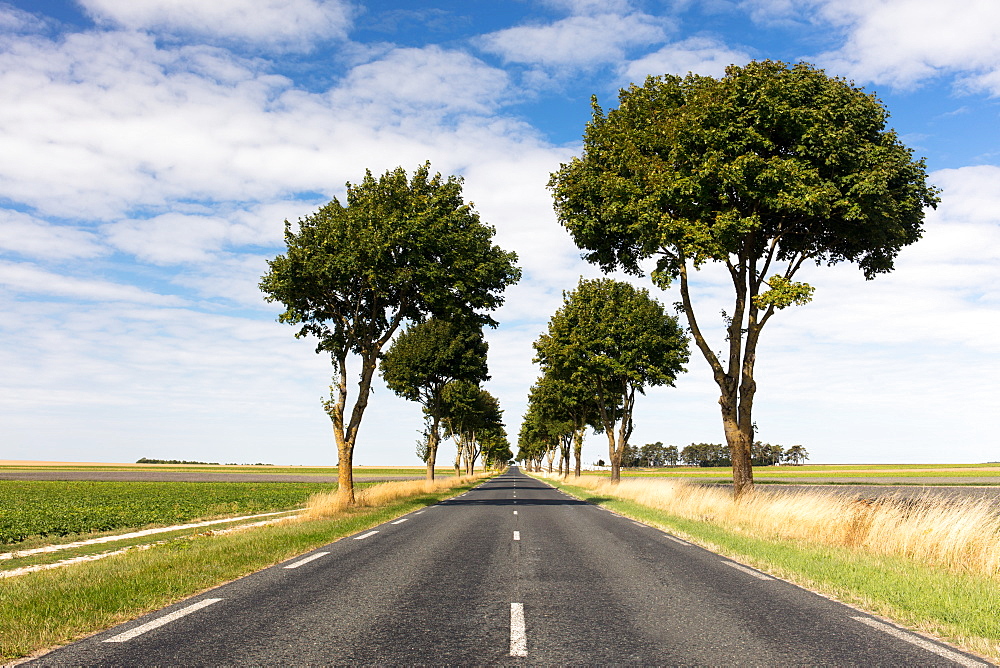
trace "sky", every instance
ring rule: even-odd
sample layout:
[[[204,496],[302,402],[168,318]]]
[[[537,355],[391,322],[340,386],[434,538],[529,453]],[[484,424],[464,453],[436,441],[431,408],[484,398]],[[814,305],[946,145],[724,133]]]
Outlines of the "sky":
[[[364,175],[431,161],[433,170],[464,177],[464,195],[496,230],[496,244],[517,253],[523,276],[494,315],[501,325],[488,333],[492,379],[485,386],[499,398],[513,440],[537,371],[531,345],[577,280],[602,275],[584,260],[553,213],[547,178],[580,151],[593,94],[606,109],[616,106],[617,90],[650,75],[696,73],[720,77],[727,65],[765,59],[812,63],[879,95],[901,140],[926,160],[931,183],[942,189],[941,204],[927,213],[923,239],[900,252],[894,272],[867,282],[855,266],[809,267],[803,278],[817,288],[812,303],[780,312],[766,325],[758,353],[755,416],[760,441],[807,448],[812,463],[962,463],[1000,461],[1000,391],[1000,4],[993,0],[472,0],[353,2],[346,0],[0,0],[0,440],[0,459],[128,462],[143,457],[217,462],[334,465],[337,459],[330,423],[321,406],[331,380],[330,359],[276,320],[281,305],[266,303],[257,286],[268,260],[283,251],[283,223],[310,214]],[[638,403],[632,443],[724,442],[716,389],[705,360],[695,352],[675,387],[653,388]],[[377,384],[359,433],[355,464],[415,465],[421,409]],[[696,276],[692,289],[702,326],[722,346],[720,310],[728,307],[725,278],[710,267]],[[607,457],[607,441],[592,434],[585,445],[584,463]],[[668,306],[680,298],[630,277]]]

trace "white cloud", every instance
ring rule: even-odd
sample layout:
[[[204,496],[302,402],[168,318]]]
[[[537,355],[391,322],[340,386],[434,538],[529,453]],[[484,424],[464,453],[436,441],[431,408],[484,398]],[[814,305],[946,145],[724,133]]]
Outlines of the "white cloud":
[[[424,48],[401,48],[392,50],[375,61],[359,65],[352,69],[331,95],[337,106],[351,106],[374,107],[380,115],[407,113],[411,114],[416,110],[450,112],[493,113],[508,90],[508,77],[505,71],[490,66],[463,52],[431,46]]]
[[[108,253],[108,249],[101,244],[97,236],[91,231],[66,225],[56,225],[20,212],[7,209],[0,209],[0,249],[13,252],[27,257],[45,259],[91,258]]]
[[[37,16],[4,3],[0,5],[0,32],[34,32],[42,30],[46,27],[46,21]]]
[[[321,39],[342,39],[350,26],[352,11],[348,3],[341,0],[172,0],[79,0],[85,9],[98,21],[125,29],[219,38],[226,42],[249,43],[260,46],[283,49],[302,49]]]
[[[183,304],[184,300],[177,297],[152,293],[135,286],[94,279],[80,278],[50,272],[28,263],[16,263],[0,262],[0,284],[18,293],[39,295],[100,302],[131,302],[163,306],[175,306]]]
[[[730,48],[716,39],[705,37],[693,37],[666,45],[657,51],[630,62],[623,69],[624,75],[632,82],[641,84],[648,75],[675,74],[681,76],[691,73],[719,77],[724,75],[726,66],[733,64],[743,65],[752,58],[746,52]]]
[[[506,61],[556,67],[584,67],[622,60],[628,47],[647,45],[661,40],[665,37],[664,21],[646,14],[636,13],[626,14],[600,13],[596,14],[571,16],[547,25],[528,25],[509,28],[486,35],[482,38],[483,49],[501,55]]]
[[[944,74],[959,74],[963,86],[1000,95],[1000,4],[992,0],[964,0],[958,3],[949,3],[936,0],[808,0],[792,3],[787,0],[754,0],[743,4],[758,20],[794,18],[831,26],[847,35],[843,47],[817,56],[818,62],[832,71],[861,81],[882,82],[905,88],[913,87],[930,78]]]

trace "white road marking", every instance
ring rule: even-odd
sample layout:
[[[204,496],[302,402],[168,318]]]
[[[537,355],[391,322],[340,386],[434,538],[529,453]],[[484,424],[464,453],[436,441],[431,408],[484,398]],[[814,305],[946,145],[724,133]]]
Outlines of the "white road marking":
[[[687,546],[693,545],[688,542],[668,534],[663,534],[667,539],[679,544]]]
[[[518,515],[518,511],[514,510],[516,511],[513,511],[514,516],[515,515]]]
[[[525,628],[524,612],[522,603],[512,602],[511,609],[510,656],[523,657],[527,656],[527,642]]]
[[[417,515],[421,514],[426,511],[423,510],[421,510],[413,514]]]
[[[398,520],[397,520],[390,523],[390,524],[395,525],[408,521],[409,518],[403,518]]]
[[[196,611],[222,600],[221,598],[207,598],[169,614],[103,641],[107,643],[112,642],[118,643],[125,642],[154,629],[169,623]]]
[[[329,552],[320,552],[312,555],[301,560],[285,566],[282,568],[289,569],[293,569],[315,560],[320,558],[329,554]]]
[[[518,531],[513,531],[513,540],[518,541],[520,540],[520,532]]]
[[[897,638],[943,657],[960,665],[969,667],[988,666],[989,664],[980,662],[935,644],[929,641],[885,623],[866,617],[854,616],[853,619]]]
[[[729,561],[722,561],[727,565],[752,576],[762,580],[773,580],[773,578],[760,572],[737,563]]]
[[[369,537],[378,533],[380,531],[374,530],[373,530],[363,534],[354,537],[355,540],[361,540]]]
[[[648,526],[644,524],[637,521],[636,521],[631,522],[637,526],[644,527]]]
[[[89,545],[112,542],[161,533],[196,528],[229,522],[286,514],[299,511],[294,510],[290,511],[282,511],[235,517],[150,529],[116,535],[84,540],[65,544],[44,546],[43,547],[4,553],[0,553],[0,560],[7,560],[36,554],[52,552]]]

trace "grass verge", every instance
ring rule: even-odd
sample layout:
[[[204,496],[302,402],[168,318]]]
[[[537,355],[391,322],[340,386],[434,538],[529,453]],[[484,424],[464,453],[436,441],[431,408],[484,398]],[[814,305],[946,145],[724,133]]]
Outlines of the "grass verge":
[[[0,660],[5,663],[89,635],[240,577],[245,576],[342,537],[353,534],[474,487],[480,479],[464,479],[452,488],[426,492],[421,487],[407,497],[388,500],[382,505],[337,512],[331,516],[305,521],[292,521],[220,536],[202,534],[97,561],[28,574],[0,582]]]
[[[605,489],[595,490],[550,479],[546,481],[586,501],[660,528],[708,549],[814,591],[887,618],[995,661],[1000,661],[1000,579],[986,575],[956,572],[896,555],[872,554],[847,547],[817,544],[806,540],[770,537],[762,538],[740,527],[726,527],[707,521],[683,517],[630,500],[616,497]]]

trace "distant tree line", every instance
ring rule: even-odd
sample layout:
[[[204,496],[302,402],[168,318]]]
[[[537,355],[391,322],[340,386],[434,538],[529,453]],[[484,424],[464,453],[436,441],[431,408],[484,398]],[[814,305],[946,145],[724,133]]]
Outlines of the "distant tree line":
[[[202,465],[219,465],[219,462],[204,462],[198,461],[178,460],[156,459],[144,457],[136,460],[136,463],[141,464],[179,464]]]
[[[629,445],[623,455],[622,466],[626,468],[646,467],[653,468],[669,466],[676,466],[680,463],[688,466],[711,467],[727,467],[732,465],[729,448],[726,444],[693,443],[679,450],[676,445],[665,446],[660,442],[639,446]],[[782,464],[799,465],[810,457],[803,445],[795,445],[786,449],[781,446],[755,441],[751,449],[753,466],[768,466]],[[605,461],[599,460],[596,464],[603,466]]]

